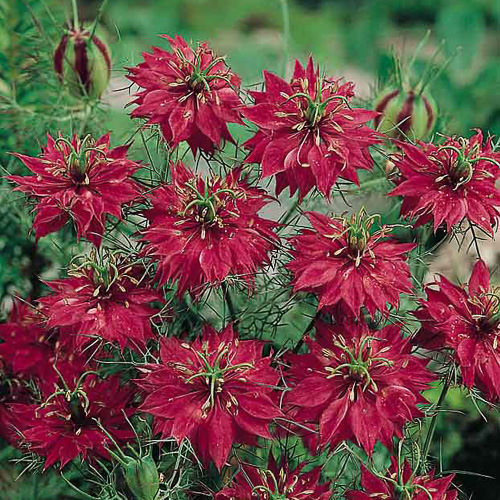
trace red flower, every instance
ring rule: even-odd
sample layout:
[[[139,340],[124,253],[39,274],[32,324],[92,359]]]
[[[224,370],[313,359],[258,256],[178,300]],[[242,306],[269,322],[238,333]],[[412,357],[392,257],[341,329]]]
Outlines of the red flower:
[[[107,260],[97,263],[89,261],[71,271],[69,278],[51,281],[46,283],[54,293],[39,300],[47,319],[48,328],[59,327],[62,333],[69,336],[70,343],[80,350],[98,338],[108,342],[117,343],[122,351],[126,346],[135,349],[144,349],[147,339],[154,337],[150,320],[155,311],[148,303],[161,300],[160,295],[145,282],[140,281],[146,272],[142,266],[135,264],[120,256],[110,255]],[[66,339],[61,334],[61,340]]]
[[[483,134],[478,130],[475,135],[469,139],[451,137],[441,146],[420,142],[419,147],[402,142],[398,143],[403,153],[395,156],[393,160],[400,173],[396,188],[389,193],[390,196],[403,196],[403,203],[401,207],[401,215],[416,217],[417,226],[433,221],[434,232],[445,222],[448,231],[465,218],[492,235],[493,227],[498,223],[500,200],[500,195],[495,184],[500,175],[500,153],[492,152],[492,139],[488,138],[483,146]]]
[[[292,240],[295,248],[292,252],[293,259],[287,266],[294,274],[293,282],[294,292],[303,291],[316,293],[319,297],[319,308],[344,303],[357,317],[363,305],[372,316],[376,311],[387,312],[388,304],[397,308],[400,293],[412,293],[411,275],[404,254],[413,249],[416,245],[399,243],[386,237],[390,228],[384,227],[370,235],[370,229],[376,216],[366,217],[366,212],[362,211],[348,220],[344,218],[330,218],[318,212],[309,212],[308,216],[313,228],[305,230]]]
[[[134,435],[124,415],[130,416],[133,412],[130,403],[132,396],[131,390],[120,386],[120,378],[115,376],[101,381],[91,372],[86,374],[79,372],[80,378],[68,377],[68,372],[74,371],[73,367],[68,370],[61,369],[66,386],[49,395],[44,393],[45,401],[41,404],[22,405],[16,404],[10,407],[21,423],[22,443],[31,451],[46,458],[44,470],[59,461],[61,469],[69,462],[80,455],[83,460],[96,456],[110,458],[106,448],[113,448],[113,444],[96,422],[98,420],[102,426],[118,444],[132,439]]]
[[[240,78],[230,71],[223,57],[217,57],[205,42],[201,44],[194,50],[178,35],[174,38],[164,35],[160,35],[170,42],[172,53],[157,47],[153,47],[153,53],[143,53],[144,62],[130,69],[128,78],[144,90],[138,92],[135,102],[138,106],[132,113],[132,117],[148,118],[148,124],[159,124],[166,142],[173,148],[183,141],[187,141],[194,154],[199,149],[209,153],[214,151],[215,146],[220,147],[223,140],[233,141],[226,123],[242,123],[238,110],[241,105],[239,94]]]
[[[0,325],[0,338],[3,342],[0,346],[0,360],[12,374],[25,378],[35,377],[41,380],[52,380],[55,374],[52,365],[54,358],[53,345],[56,339],[55,332],[47,329],[43,326],[43,316],[34,306],[16,299],[7,323]]]
[[[125,158],[129,146],[122,146],[109,150],[109,136],[105,135],[96,140],[87,135],[82,141],[75,134],[70,142],[61,136],[54,140],[49,134],[47,147],[43,148],[42,155],[37,158],[14,153],[35,175],[31,176],[7,176],[18,185],[15,189],[26,193],[37,201],[36,214],[33,225],[37,239],[58,230],[71,218],[75,224],[78,238],[83,236],[99,247],[105,228],[106,214],[122,219],[121,206],[130,202],[139,194],[138,186],[130,177],[141,166]]]
[[[413,341],[430,349],[453,348],[455,358],[460,367],[464,384],[470,389],[474,384],[480,388],[493,400],[500,400],[500,291],[496,288],[490,289],[488,268],[484,262],[480,260],[475,265],[467,288],[456,286],[442,276],[439,281],[427,288],[427,300],[421,302],[421,307],[415,314],[421,322],[421,328]]]
[[[145,391],[146,397],[140,409],[155,416],[155,430],[165,437],[174,436],[178,442],[188,438],[204,463],[208,464],[212,459],[220,471],[228,456],[233,443],[256,444],[256,436],[270,438],[268,427],[273,418],[280,416],[281,412],[272,399],[273,387],[278,383],[279,374],[270,367],[270,357],[262,357],[263,342],[252,340],[239,341],[230,324],[219,333],[209,326],[205,326],[202,337],[189,344],[173,337],[161,339],[161,364],[147,366],[148,375],[137,383]]]
[[[225,488],[215,496],[215,500],[259,500],[280,499],[307,500],[327,500],[331,497],[330,483],[319,484],[321,467],[317,467],[307,472],[302,472],[305,464],[300,465],[295,470],[291,470],[286,462],[279,467],[270,453],[267,470],[262,470],[254,466],[245,465],[235,478],[231,487]]]
[[[391,448],[393,436],[401,437],[404,424],[422,414],[416,405],[427,402],[420,394],[434,377],[425,367],[427,361],[412,355],[410,342],[402,337],[397,327],[390,326],[377,331],[369,329],[364,322],[356,322],[348,315],[341,323],[330,326],[320,323],[316,324],[316,340],[306,339],[310,353],[292,356],[289,374],[292,389],[287,395],[285,402],[295,408],[297,421],[312,424],[319,423],[321,447],[330,444],[331,449],[343,440],[352,440],[371,455],[376,441],[381,441],[386,447]]]
[[[272,231],[276,224],[257,215],[258,211],[269,202],[263,190],[248,185],[244,180],[240,180],[240,171],[236,168],[224,178],[215,177],[205,180],[191,172],[180,162],[172,165],[172,184],[159,187],[151,195],[153,208],[145,213],[151,225],[144,231],[144,239],[148,242],[144,252],[158,261],[157,278],[162,285],[169,280],[178,280],[178,291],[180,295],[187,290],[197,293],[208,283],[219,283],[229,275],[238,275],[250,286],[254,281],[254,275],[258,268],[268,262],[268,253],[274,246],[278,238]]]
[[[398,467],[397,461],[392,457],[392,463],[387,477],[380,477],[371,473],[364,467],[361,468],[361,484],[364,491],[351,490],[346,492],[346,500],[371,500],[375,498],[386,499],[436,500],[455,500],[458,495],[458,491],[449,489],[454,476],[454,474],[438,478],[434,478],[434,471],[431,471],[424,475],[418,477],[411,469],[406,460],[403,465]]]
[[[352,82],[341,84],[339,80],[321,77],[319,67],[315,71],[312,57],[310,56],[306,70],[298,61],[290,84],[274,74],[264,71],[266,90],[262,92],[251,92],[256,104],[243,110],[243,115],[258,126],[259,131],[244,144],[251,152],[246,161],[261,164],[263,177],[275,175],[278,194],[288,186],[292,194],[298,190],[300,199],[304,198],[315,185],[323,195],[328,196],[339,176],[358,184],[356,169],[372,169],[372,160],[368,148],[379,141],[379,135],[364,124],[376,116],[376,112],[350,107],[349,103],[354,95]]]

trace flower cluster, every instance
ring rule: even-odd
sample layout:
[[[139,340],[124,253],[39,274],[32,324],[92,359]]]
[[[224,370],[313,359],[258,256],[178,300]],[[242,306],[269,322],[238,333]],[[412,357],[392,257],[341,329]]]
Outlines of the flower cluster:
[[[75,230],[80,254],[66,246],[71,234],[52,236],[61,255],[72,255],[71,264],[54,265],[39,277],[30,302],[15,299],[7,321],[0,326],[0,436],[32,457],[38,454],[45,470],[80,460],[86,470],[103,479],[101,498],[134,498],[177,498],[175,480],[182,495],[230,500],[329,500],[335,487],[346,499],[456,500],[451,476],[438,477],[432,469],[432,439],[439,411],[430,425],[420,424],[426,418],[427,390],[446,372],[442,395],[432,408],[441,410],[453,371],[460,374],[464,386],[494,403],[500,399],[500,291],[491,283],[487,265],[479,259],[467,285],[455,285],[442,276],[431,284],[420,272],[430,257],[429,244],[443,233],[458,235],[465,221],[491,236],[498,225],[500,156],[490,136],[449,137],[428,143],[388,139],[368,124],[388,120],[389,105],[379,107],[382,113],[354,107],[354,85],[324,76],[311,57],[305,66],[297,62],[290,82],[266,71],[262,90],[245,93],[235,72],[205,42],[193,47],[179,36],[169,37],[170,51],[154,47],[136,67],[129,68],[128,78],[141,89],[134,95],[132,117],[146,119],[141,142],[133,145],[134,156],[145,147],[147,160],[137,163],[128,158],[129,145],[111,148],[108,135],[49,136],[39,157],[14,153],[32,174],[7,176],[34,204],[34,239],[57,232],[70,220]],[[349,215],[325,215],[325,205],[343,184],[359,185],[358,170],[371,170],[373,145],[387,150],[388,178],[376,179],[379,186],[395,184],[384,200],[393,207],[390,214],[369,215],[363,207]],[[369,469],[362,463],[359,490],[334,478],[331,467],[323,467],[326,455],[354,458],[359,452],[368,457]],[[278,221],[269,186],[279,195],[287,188],[298,199]],[[374,469],[376,449],[384,449],[393,462],[383,473]],[[86,47],[64,46],[55,52],[86,54],[100,41],[89,39]],[[237,145],[245,119],[258,128],[240,149]],[[161,168],[148,149],[150,138],[157,138]],[[313,318],[303,318],[308,307],[318,307]],[[228,156],[222,149],[226,142],[235,142]],[[431,230],[413,231],[428,223]]]

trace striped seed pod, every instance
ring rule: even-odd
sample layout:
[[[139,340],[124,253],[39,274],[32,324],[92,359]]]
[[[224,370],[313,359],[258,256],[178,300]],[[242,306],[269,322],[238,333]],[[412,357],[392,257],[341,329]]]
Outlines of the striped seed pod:
[[[95,99],[99,99],[109,83],[111,67],[111,55],[108,46],[94,34],[90,40],[90,32],[83,28],[70,28],[62,38],[54,53],[54,68],[61,82],[67,86],[71,94],[77,97],[86,96]]]
[[[422,140],[432,132],[436,119],[437,108],[435,102],[429,94],[418,94],[414,90],[406,91],[399,89],[388,89],[379,96],[375,102],[375,110],[381,113],[375,120],[375,125],[379,131],[391,137],[398,138],[403,138],[407,137],[413,140]]]

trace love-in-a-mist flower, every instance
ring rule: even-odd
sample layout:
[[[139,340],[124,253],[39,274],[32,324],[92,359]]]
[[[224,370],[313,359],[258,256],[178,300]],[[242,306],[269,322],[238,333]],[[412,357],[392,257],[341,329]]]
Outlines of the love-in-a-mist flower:
[[[305,69],[297,60],[294,73],[290,83],[272,73],[264,71],[265,88],[263,92],[250,92],[255,101],[255,105],[244,109],[242,114],[259,128],[257,132],[244,146],[251,151],[246,162],[262,164],[262,177],[276,176],[276,187],[278,194],[288,186],[292,195],[298,190],[301,200],[315,187],[325,196],[329,196],[331,189],[339,177],[357,183],[357,169],[371,169],[373,163],[368,148],[380,140],[378,134],[365,125],[379,113],[351,107],[350,102],[354,95],[354,84],[321,76],[319,67],[315,67],[311,56]]]
[[[399,171],[395,179],[397,187],[390,192],[389,196],[403,196],[401,215],[416,218],[417,226],[431,221],[435,232],[444,223],[448,231],[465,219],[479,227],[489,234],[493,234],[493,228],[498,224],[500,201],[500,193],[495,184],[500,175],[500,152],[494,152],[492,148],[492,140],[490,136],[483,142],[481,130],[469,139],[458,137],[450,137],[441,145],[421,143],[414,145],[402,142],[398,143],[402,153],[395,155],[392,160]]]
[[[181,162],[171,165],[172,183],[155,189],[150,195],[152,206],[145,214],[150,224],[143,233],[146,244],[144,253],[157,262],[157,278],[161,285],[176,279],[179,295],[188,290],[195,295],[202,291],[206,285],[219,283],[230,275],[238,277],[249,286],[253,285],[255,272],[268,261],[268,253],[273,249],[278,238],[273,232],[276,223],[258,216],[258,212],[271,200],[262,189],[250,186],[241,178],[241,170],[235,169],[223,178],[216,176],[205,179],[189,170]]]
[[[194,154],[198,149],[211,153],[226,140],[233,141],[226,123],[242,123],[239,112],[241,102],[239,95],[240,80],[225,63],[225,58],[216,56],[206,43],[201,43],[194,49],[180,36],[172,37],[161,35],[169,41],[172,52],[154,46],[152,53],[143,52],[144,62],[130,69],[129,79],[143,89],[136,94],[136,98],[133,102],[138,105],[132,112],[132,117],[148,118],[148,124],[158,124],[166,141],[170,147],[175,147],[182,141],[187,141]]]
[[[389,306],[398,307],[400,293],[412,293],[411,275],[407,263],[407,253],[416,246],[410,243],[399,243],[388,236],[390,228],[384,226],[376,231],[370,232],[377,216],[369,216],[362,210],[350,218],[342,217],[331,218],[317,212],[308,212],[307,215],[312,225],[312,229],[306,229],[298,236],[291,240],[294,248],[291,252],[293,259],[287,266],[292,272],[294,292],[303,291],[315,293],[319,299],[319,308],[339,304],[347,306],[355,315],[359,315],[363,305],[372,316],[376,311],[385,312]]]
[[[83,460],[99,457],[110,458],[106,448],[111,448],[115,445],[109,437],[121,445],[135,436],[125,416],[131,416],[135,411],[131,406],[133,395],[132,389],[120,386],[120,377],[114,376],[104,379],[97,378],[91,367],[81,367],[81,371],[75,372],[74,367],[60,369],[61,377],[59,387],[55,392],[42,394],[44,401],[40,404],[16,404],[10,406],[20,423],[21,444],[29,450],[45,458],[44,470],[58,462],[61,469],[69,462],[79,456]],[[75,375],[70,378],[69,373]]]
[[[17,184],[16,190],[24,192],[36,202],[33,226],[37,239],[58,230],[69,220],[73,221],[77,234],[77,238],[84,237],[99,247],[105,228],[106,216],[111,215],[121,220],[123,206],[133,201],[139,195],[139,187],[132,177],[133,173],[141,166],[127,158],[128,146],[120,146],[110,150],[108,134],[96,140],[89,135],[82,139],[75,134],[71,140],[60,136],[55,139],[48,135],[47,144],[39,157],[30,157],[22,154],[14,153],[34,175],[24,176],[10,176],[6,177]]]
[[[179,443],[187,437],[206,466],[212,459],[219,471],[223,466],[234,443],[239,443],[255,445],[258,436],[270,439],[269,424],[282,413],[273,400],[273,391],[280,377],[278,372],[270,366],[271,358],[262,356],[263,343],[255,340],[239,340],[233,331],[232,326],[228,326],[218,334],[211,326],[205,326],[201,337],[189,343],[173,337],[161,339],[161,363],[143,368],[147,375],[136,383],[144,390],[145,400],[141,407],[142,411],[154,415],[154,429],[164,437],[174,437]]]
[[[139,264],[135,264],[122,255],[109,253],[99,257],[93,252],[87,259],[71,268],[68,273],[71,277],[46,282],[47,286],[52,290],[51,294],[39,300],[49,328],[61,328],[61,340],[79,350],[98,339],[107,342],[116,343],[122,350],[126,347],[134,349],[144,349],[147,339],[154,337],[151,326],[151,318],[157,311],[149,305],[153,301],[161,301],[161,295],[153,289],[148,282],[145,268]]]
[[[500,398],[500,287],[491,286],[488,268],[480,259],[475,265],[467,287],[455,285],[441,275],[439,281],[426,287],[427,299],[421,301],[421,307],[415,314],[421,322],[421,328],[415,337],[414,342],[432,350],[447,348],[452,349],[456,361],[460,367],[463,382],[469,389],[475,385],[485,392],[488,398],[495,401]]]
[[[427,361],[412,354],[410,341],[402,336],[398,326],[389,326],[379,330],[372,330],[363,322],[357,322],[346,312],[342,321],[333,325],[317,323],[315,339],[305,339],[309,350],[308,354],[292,355],[289,359],[290,367],[287,373],[291,390],[285,396],[286,406],[295,407],[295,420],[304,424],[319,424],[320,446],[328,445],[332,448],[342,441],[349,440],[360,446],[370,455],[375,445],[378,440],[391,449],[393,436],[401,437],[404,424],[423,414],[416,406],[427,401],[420,394],[435,377],[426,368]]]
[[[411,468],[407,461],[399,465],[394,456],[391,460],[391,466],[386,476],[376,475],[367,470],[363,465],[361,468],[361,482],[362,490],[351,490],[346,492],[346,500],[371,500],[376,499],[385,500],[455,500],[458,495],[458,491],[451,488],[451,483],[454,477],[454,473],[437,479],[433,470],[423,475],[418,475]]]
[[[270,453],[267,469],[263,469],[245,464],[233,480],[232,485],[218,492],[214,499],[219,500],[328,500],[331,495],[329,482],[320,484],[321,467],[316,467],[307,472],[303,471],[305,463],[292,470],[284,460],[280,465],[276,463],[272,455]]]

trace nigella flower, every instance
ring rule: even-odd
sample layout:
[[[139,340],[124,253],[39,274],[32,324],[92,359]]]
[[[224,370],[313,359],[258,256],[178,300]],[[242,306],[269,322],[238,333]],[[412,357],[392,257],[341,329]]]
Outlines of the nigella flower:
[[[315,340],[305,339],[310,353],[290,356],[289,384],[292,388],[285,398],[286,405],[294,408],[297,421],[306,424],[319,424],[320,446],[330,445],[331,449],[343,440],[350,440],[363,448],[368,454],[372,453],[376,441],[381,441],[386,447],[391,448],[393,436],[401,437],[404,424],[422,414],[416,404],[427,402],[420,394],[435,377],[426,368],[427,361],[412,355],[410,342],[403,337],[396,326],[389,326],[379,330],[370,330],[364,322],[357,322],[347,314],[342,322],[331,326],[317,322]]]
[[[8,321],[0,326],[0,362],[13,374],[27,379],[34,378],[45,381],[53,379],[55,375],[52,366],[54,359],[54,346],[57,336],[55,332],[47,329],[43,323],[43,316],[35,306],[23,301],[16,299]]]
[[[163,35],[171,44],[172,52],[157,47],[153,47],[153,53],[143,53],[144,61],[135,67],[129,68],[129,79],[143,89],[137,93],[134,103],[139,105],[132,113],[132,117],[148,118],[148,124],[158,124],[167,143],[173,148],[183,141],[187,141],[194,154],[198,149],[210,153],[225,140],[234,141],[227,127],[227,123],[242,123],[238,109],[242,104],[238,94],[241,80],[227,66],[223,57],[217,57],[205,42],[192,49],[180,35],[173,38]]]
[[[133,395],[131,388],[120,387],[120,377],[114,376],[104,379],[98,379],[93,371],[82,368],[77,377],[73,366],[67,370],[59,365],[61,376],[59,387],[55,392],[43,394],[44,400],[41,404],[16,404],[10,406],[22,428],[18,429],[21,436],[20,443],[29,450],[45,458],[44,470],[58,462],[61,469],[69,462],[79,456],[84,460],[100,457],[109,458],[107,448],[113,448],[114,442],[122,444],[133,439],[134,435],[125,417],[133,414],[134,410],[130,405]],[[67,374],[72,372],[75,376],[71,377]]]
[[[250,186],[240,178],[241,173],[238,169],[231,171],[225,178],[215,177],[205,179],[188,170],[181,162],[172,165],[172,183],[155,189],[150,196],[153,207],[145,214],[151,225],[143,232],[146,241],[145,254],[158,261],[157,278],[162,285],[170,280],[178,280],[178,291],[180,295],[187,290],[197,295],[208,283],[219,283],[229,275],[237,275],[251,287],[257,269],[268,262],[268,253],[276,244],[278,237],[273,233],[276,223],[258,216],[258,211],[270,201],[263,190]]]
[[[458,495],[458,491],[454,489],[450,489],[454,474],[438,478],[435,477],[434,470],[422,475],[418,475],[411,468],[407,461],[399,465],[394,456],[391,460],[391,466],[385,477],[380,475],[371,473],[364,467],[361,468],[361,484],[363,491],[359,490],[351,490],[346,492],[346,500],[355,500],[390,499],[413,500],[455,500]]]
[[[479,227],[489,234],[493,234],[493,228],[498,224],[500,201],[500,194],[496,186],[496,182],[500,175],[500,153],[492,151],[492,140],[489,136],[484,145],[481,130],[469,139],[453,137],[447,139],[443,145],[426,144],[421,142],[418,146],[402,142],[398,143],[402,153],[394,156],[393,161],[401,174],[396,179],[397,187],[390,192],[389,196],[403,196],[401,214],[407,216],[416,218],[417,226],[431,221],[435,232],[444,222],[448,231],[465,219]]]
[[[162,300],[160,294],[150,287],[145,276],[146,270],[139,264],[134,264],[121,254],[108,254],[100,259],[94,253],[85,261],[70,269],[68,278],[46,282],[47,286],[52,290],[51,294],[39,300],[49,328],[61,328],[60,338],[80,350],[97,339],[117,344],[123,350],[126,346],[135,349],[143,349],[148,338],[154,337],[151,327],[151,317],[157,312],[149,303]]]
[[[421,301],[421,308],[415,313],[422,326],[413,341],[430,349],[451,348],[460,367],[463,381],[467,388],[471,388],[475,385],[482,389],[489,398],[495,401],[500,399],[500,288],[490,286],[489,272],[485,263],[479,260],[475,265],[467,287],[461,287],[453,284],[441,275],[439,281],[426,288],[427,299]]]
[[[269,456],[267,470],[260,469],[250,465],[244,465],[233,481],[232,485],[217,493],[214,500],[261,500],[282,499],[305,500],[328,500],[331,495],[329,482],[319,484],[321,467],[314,468],[307,472],[303,472],[305,464],[300,465],[295,469],[291,469],[284,460],[279,466],[275,461],[271,453]]]
[[[288,186],[292,194],[298,190],[300,199],[304,198],[315,185],[323,195],[328,196],[333,186],[339,177],[358,183],[356,169],[371,169],[373,163],[368,148],[380,140],[378,134],[365,125],[379,113],[351,107],[350,102],[354,95],[353,84],[320,76],[319,66],[315,70],[313,60],[310,56],[306,69],[297,61],[292,79],[290,83],[269,72],[264,72],[265,92],[251,92],[256,105],[244,109],[242,114],[258,126],[258,132],[244,144],[251,152],[245,161],[262,164],[262,177],[276,175],[276,185],[278,194]]]
[[[286,266],[292,271],[294,291],[303,291],[315,293],[319,298],[319,308],[339,304],[347,306],[357,317],[360,313],[361,306],[365,306],[371,316],[377,311],[386,312],[389,305],[398,307],[400,293],[412,293],[411,275],[404,255],[414,248],[414,244],[399,243],[387,236],[391,229],[384,227],[370,234],[370,229],[377,216],[367,217],[364,210],[348,219],[343,217],[331,218],[317,212],[311,212],[307,214],[313,228],[305,230],[291,241],[295,247],[292,252],[293,260]]]
[[[26,176],[10,176],[6,177],[19,185],[14,189],[25,193],[36,201],[36,214],[33,225],[37,239],[60,229],[70,218],[76,227],[77,237],[84,237],[99,247],[105,228],[106,216],[110,215],[122,219],[122,206],[134,200],[139,194],[139,187],[131,176],[141,166],[126,158],[128,146],[121,146],[113,149],[109,149],[109,136],[105,135],[96,140],[88,135],[82,139],[75,135],[69,140],[61,136],[55,139],[48,135],[47,147],[42,148],[41,157],[31,157],[14,153],[34,175]]]
[[[212,460],[218,469],[222,468],[234,443],[239,443],[255,445],[257,436],[271,438],[268,427],[273,419],[280,416],[281,412],[273,401],[273,389],[279,381],[279,373],[270,366],[270,357],[262,357],[263,342],[252,340],[239,340],[233,331],[232,326],[228,326],[218,334],[211,326],[205,326],[202,337],[189,344],[173,337],[161,339],[161,363],[143,368],[147,375],[136,383],[145,391],[145,400],[140,409],[154,416],[155,430],[165,438],[173,436],[179,443],[187,437],[205,465]]]

